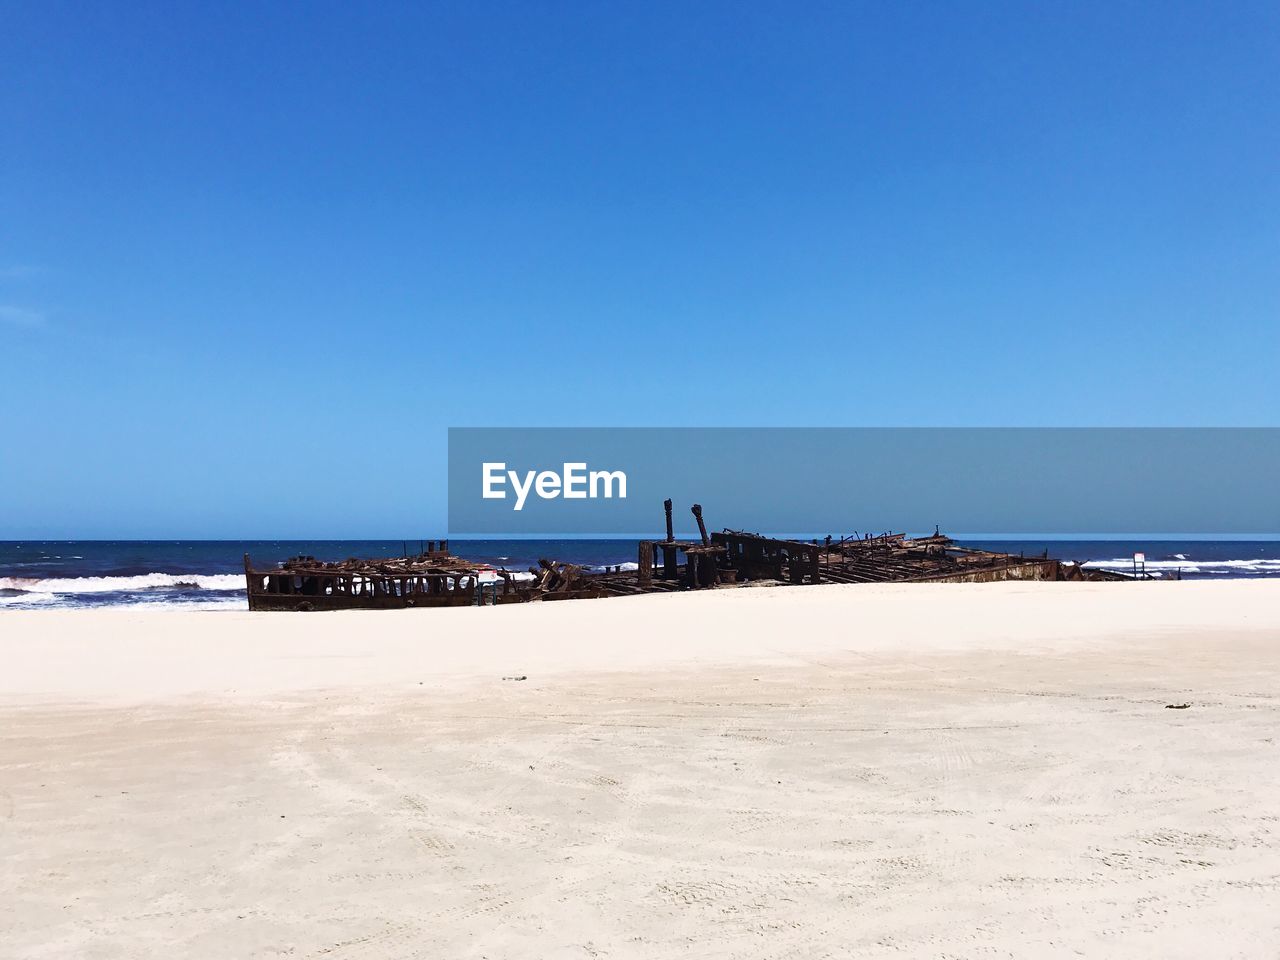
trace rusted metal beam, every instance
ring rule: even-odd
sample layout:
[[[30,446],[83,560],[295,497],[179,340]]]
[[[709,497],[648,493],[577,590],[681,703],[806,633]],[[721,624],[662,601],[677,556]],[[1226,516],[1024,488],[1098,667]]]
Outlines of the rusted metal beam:
[[[710,543],[706,527],[703,518],[701,504],[693,504],[691,511],[696,520],[702,542],[704,546]]]

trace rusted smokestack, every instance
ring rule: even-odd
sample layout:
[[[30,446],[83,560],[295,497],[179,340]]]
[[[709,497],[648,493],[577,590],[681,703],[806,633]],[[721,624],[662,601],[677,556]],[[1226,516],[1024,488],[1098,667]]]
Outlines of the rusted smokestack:
[[[705,546],[709,545],[709,539],[702,515],[702,509],[700,504],[694,504],[691,510],[697,522],[702,543]]]
[[[666,539],[669,543],[674,540],[673,525],[673,503],[671,499],[666,499],[664,503],[666,530]]]

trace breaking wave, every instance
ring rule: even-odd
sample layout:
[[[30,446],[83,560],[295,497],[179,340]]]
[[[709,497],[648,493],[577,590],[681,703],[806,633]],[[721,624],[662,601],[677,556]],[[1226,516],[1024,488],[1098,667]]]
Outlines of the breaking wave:
[[[43,593],[11,588],[0,588],[0,606],[13,605],[27,606],[32,605],[38,605],[57,602],[59,598],[53,593]]]
[[[86,594],[128,591],[223,591],[244,590],[245,582],[243,574],[184,574],[151,573],[134,576],[57,578],[0,578],[0,594],[10,591],[19,591],[25,594]]]
[[[1144,569],[1149,573],[1171,573],[1196,574],[1204,576],[1264,576],[1280,574],[1280,559],[1252,559],[1198,560],[1181,558],[1173,560],[1147,560]],[[1135,567],[1132,558],[1117,558],[1109,560],[1087,561],[1086,567],[1123,573],[1131,573]]]
[[[478,578],[480,582],[485,584],[501,582],[502,578],[498,571],[493,569],[486,569],[480,571]],[[531,580],[535,579],[535,574],[525,571],[507,571],[512,580],[518,582]]]

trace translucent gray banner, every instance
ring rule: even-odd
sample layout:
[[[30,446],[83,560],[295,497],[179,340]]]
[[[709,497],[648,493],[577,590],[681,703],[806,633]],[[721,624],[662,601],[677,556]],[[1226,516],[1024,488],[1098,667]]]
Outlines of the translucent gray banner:
[[[449,526],[451,535],[648,535],[661,531],[663,499],[672,498],[688,533],[690,503],[703,504],[710,526],[805,536],[863,531],[930,531],[938,524],[949,534],[1136,534],[1273,535],[1280,532],[1280,429],[1270,428],[536,428],[454,428],[449,431]]]

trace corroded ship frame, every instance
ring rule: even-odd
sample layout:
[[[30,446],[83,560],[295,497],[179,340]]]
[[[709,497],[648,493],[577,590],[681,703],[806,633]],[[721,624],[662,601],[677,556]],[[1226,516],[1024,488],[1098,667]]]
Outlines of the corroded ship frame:
[[[254,569],[249,554],[243,555],[250,610],[301,611],[352,609],[394,609],[418,607],[472,606],[478,602],[504,603],[527,598],[517,596],[516,582],[510,573],[450,555],[447,541],[430,541],[417,556],[377,560],[353,558],[336,562],[325,562],[309,556],[298,556],[270,569]]]

